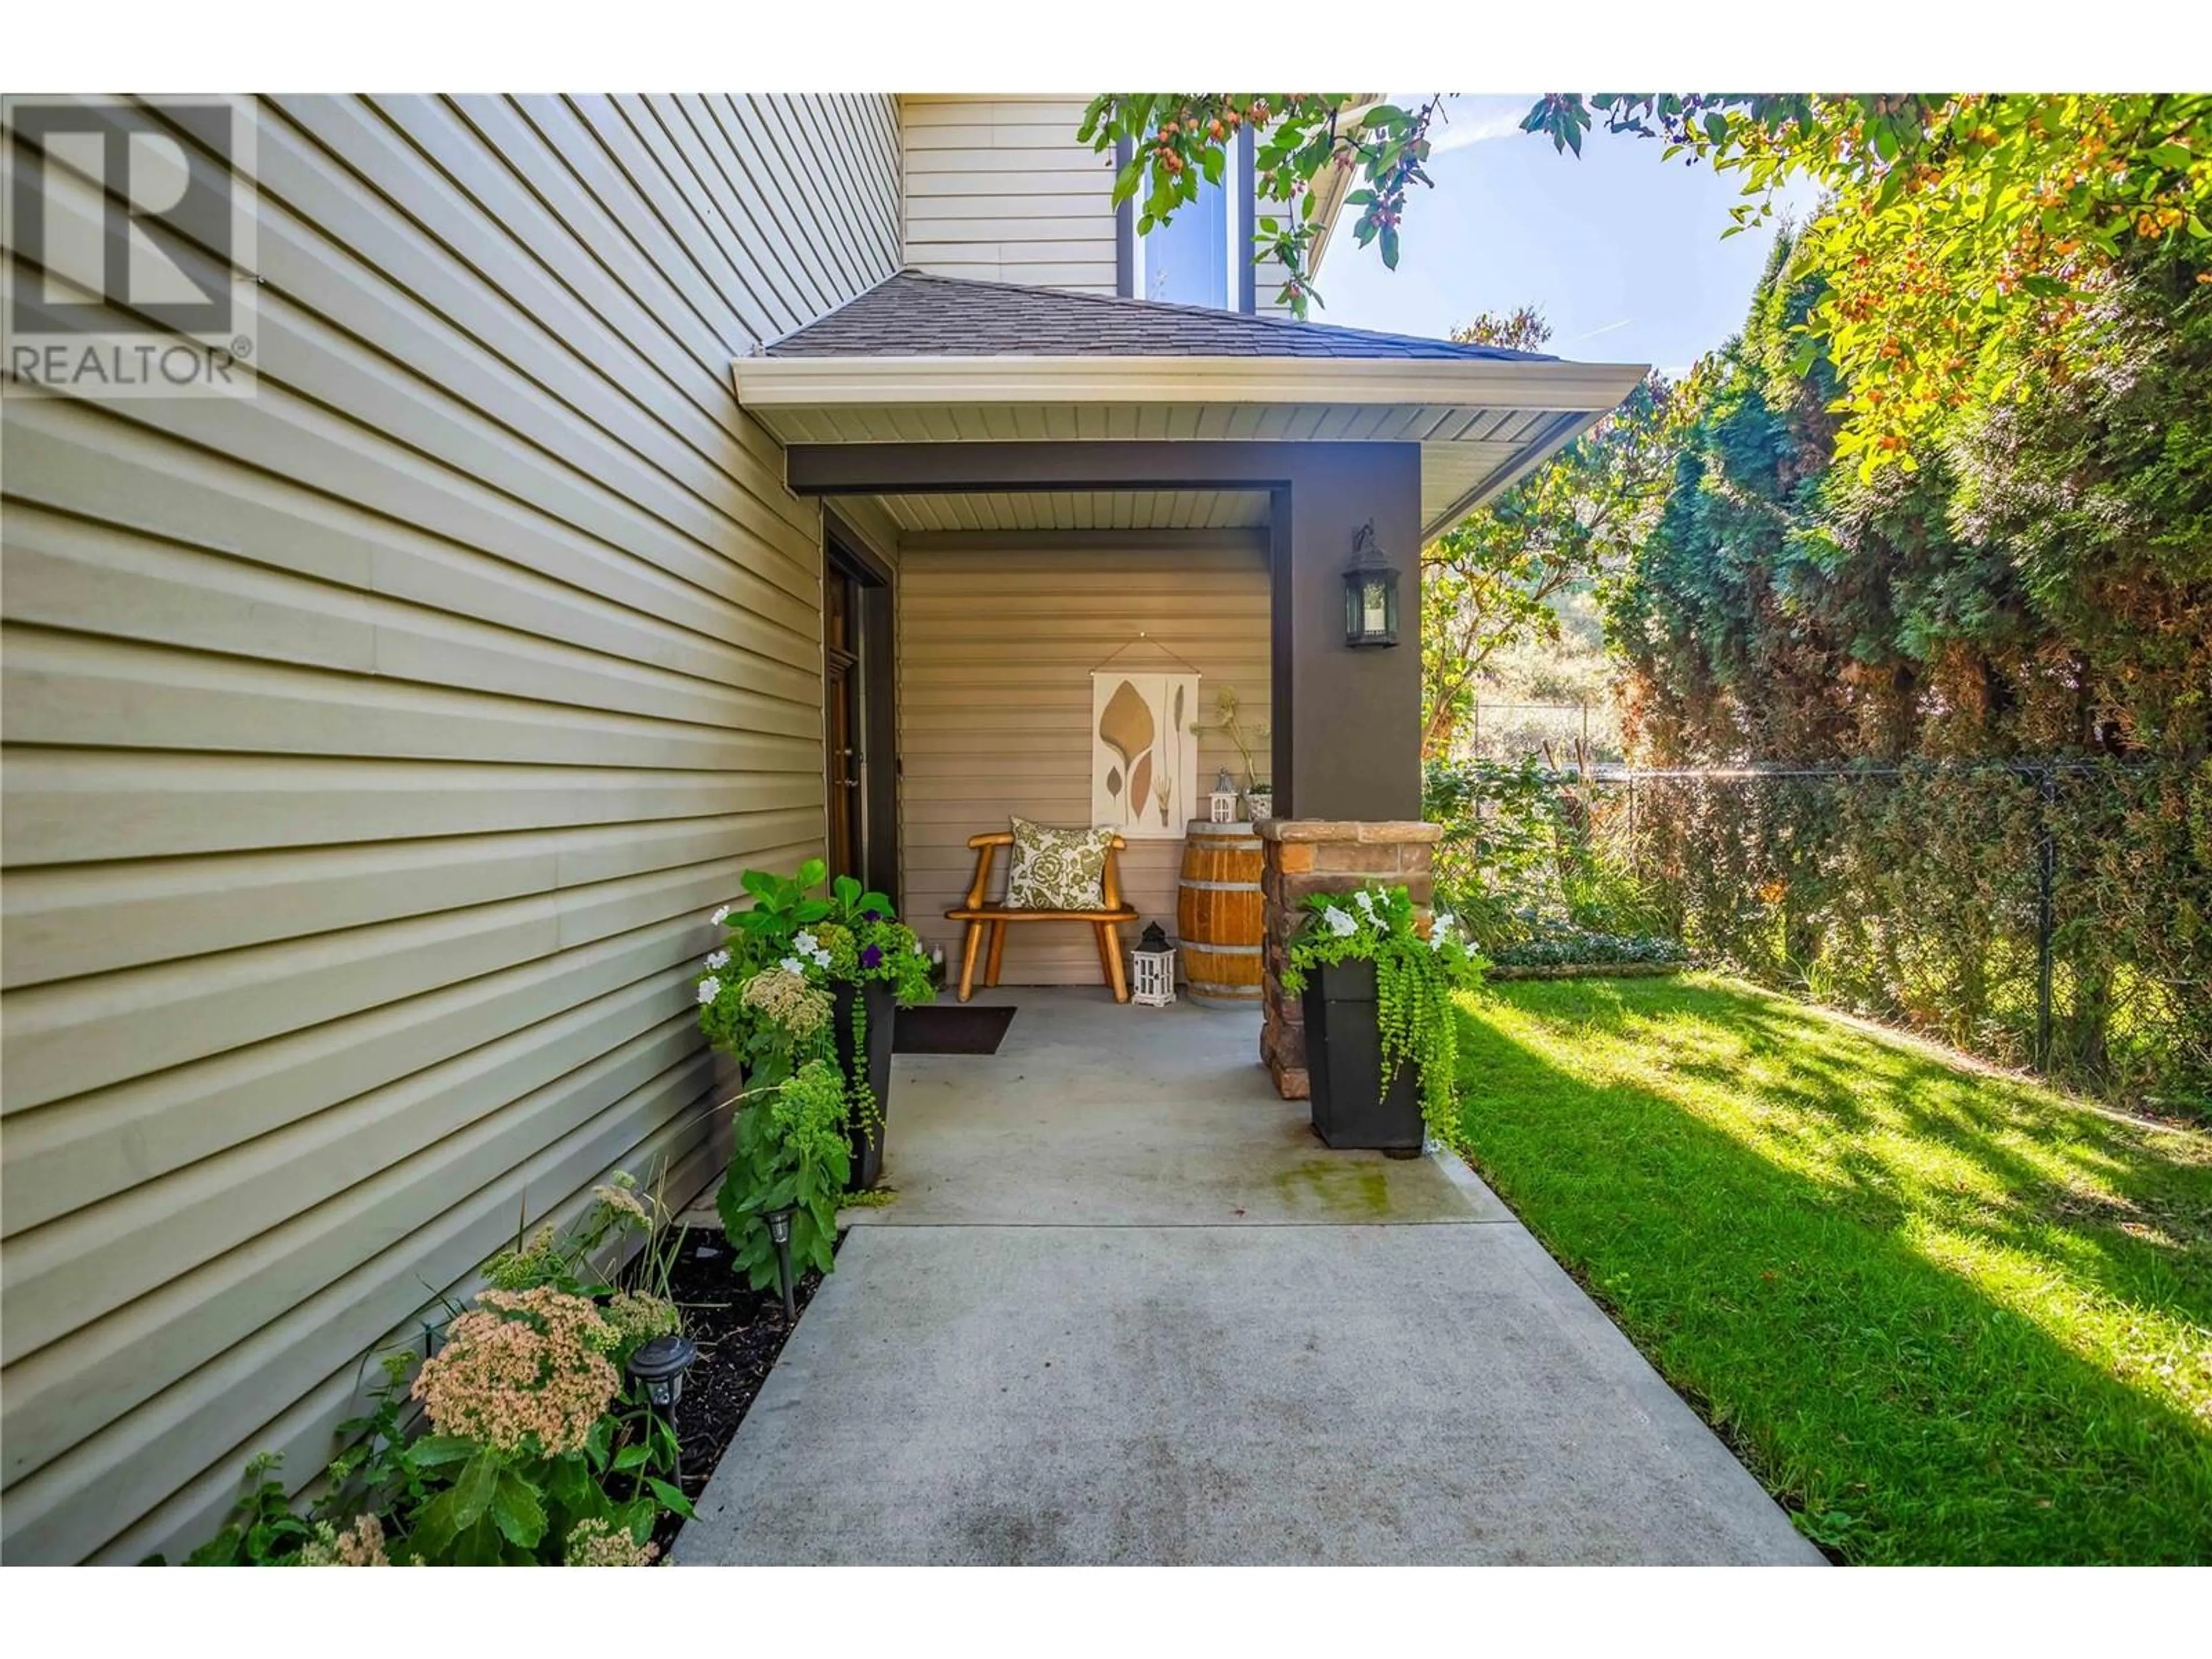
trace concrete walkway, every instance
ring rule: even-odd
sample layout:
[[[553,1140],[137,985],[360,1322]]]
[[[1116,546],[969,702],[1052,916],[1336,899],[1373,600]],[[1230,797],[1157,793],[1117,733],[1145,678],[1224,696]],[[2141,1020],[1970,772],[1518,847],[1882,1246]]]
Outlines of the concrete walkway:
[[[1257,1066],[1255,1015],[1115,1006],[1100,993],[1025,989],[992,994],[1020,1007],[998,1055],[897,1059],[886,1158],[896,1204],[857,1213],[838,1257],[675,1547],[677,1563],[1817,1563],[1819,1553],[1493,1195],[1456,1160],[1328,1152]]]

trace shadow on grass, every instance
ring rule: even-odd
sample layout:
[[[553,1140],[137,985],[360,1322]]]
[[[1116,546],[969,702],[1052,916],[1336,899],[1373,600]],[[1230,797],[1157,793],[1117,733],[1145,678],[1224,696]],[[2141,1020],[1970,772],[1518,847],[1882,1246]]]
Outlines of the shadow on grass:
[[[1909,1215],[1959,1228],[1988,1244],[2037,1253],[2063,1253],[2069,1271],[2119,1298],[2180,1309],[2202,1326],[2212,1324],[2212,1135],[2077,1107],[2019,1080],[1960,1068],[1921,1044],[1871,1033],[1753,988],[1685,981],[1663,994],[1599,983],[1582,1023],[1667,1050],[1669,1075],[1776,1107],[1759,1139],[1792,1150],[1844,1188],[1870,1224],[1893,1227]]]
[[[1478,1006],[1462,1033],[1465,1125],[1481,1171],[1674,1383],[1692,1395],[1811,1535],[1850,1560],[2068,1563],[2212,1561],[2212,1425],[2176,1401],[2204,1401],[2212,1357],[2212,1265],[2204,1259],[2212,1188],[2203,1139],[2118,1121],[1882,1041],[1762,994],[1695,981],[1517,982]]]

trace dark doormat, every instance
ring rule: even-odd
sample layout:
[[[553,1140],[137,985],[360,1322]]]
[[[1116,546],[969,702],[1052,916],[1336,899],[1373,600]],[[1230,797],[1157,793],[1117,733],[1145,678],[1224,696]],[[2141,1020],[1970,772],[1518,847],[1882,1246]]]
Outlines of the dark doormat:
[[[896,1020],[894,1052],[898,1054],[988,1054],[996,1052],[1018,1009],[1011,1006],[968,1006],[951,1005],[899,1009]]]

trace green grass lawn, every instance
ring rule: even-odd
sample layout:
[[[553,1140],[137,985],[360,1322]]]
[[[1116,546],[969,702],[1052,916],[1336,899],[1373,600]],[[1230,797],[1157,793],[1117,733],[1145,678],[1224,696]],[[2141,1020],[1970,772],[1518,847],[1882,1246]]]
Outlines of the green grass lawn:
[[[1508,982],[1464,1000],[1462,1065],[1468,1148],[1481,1173],[1817,1540],[1852,1562],[2212,1562],[2212,1134],[2127,1121],[1727,980],[1689,978]]]

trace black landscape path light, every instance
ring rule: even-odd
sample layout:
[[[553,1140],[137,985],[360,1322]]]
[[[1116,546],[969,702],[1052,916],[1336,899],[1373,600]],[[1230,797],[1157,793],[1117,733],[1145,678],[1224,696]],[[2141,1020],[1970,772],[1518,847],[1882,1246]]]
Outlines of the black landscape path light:
[[[1346,645],[1354,648],[1394,647],[1398,643],[1399,574],[1376,542],[1371,520],[1357,533],[1352,562],[1344,570]]]
[[[682,1480],[680,1437],[676,1431],[675,1408],[682,1396],[684,1374],[697,1358],[696,1344],[679,1333],[657,1336],[641,1345],[627,1364],[630,1373],[643,1387],[650,1406],[667,1413],[672,1438],[678,1443],[675,1474],[679,1488]]]
[[[787,1206],[766,1212],[763,1218],[777,1253],[779,1279],[787,1326],[796,1321],[790,1247],[793,1209]]]

